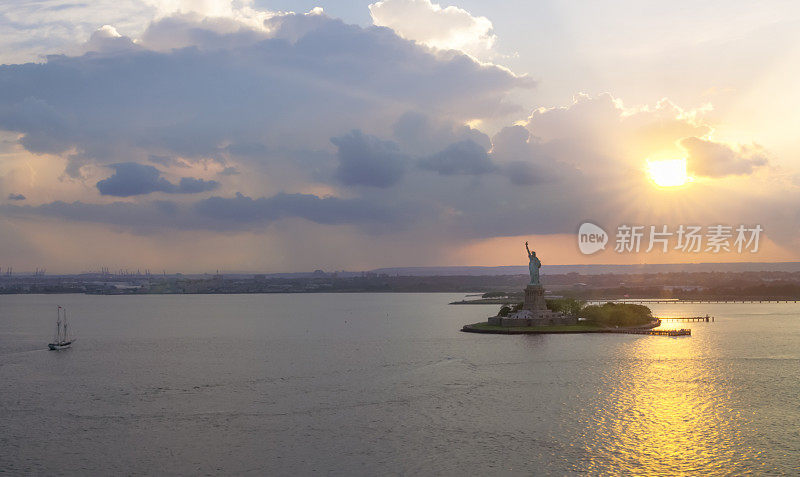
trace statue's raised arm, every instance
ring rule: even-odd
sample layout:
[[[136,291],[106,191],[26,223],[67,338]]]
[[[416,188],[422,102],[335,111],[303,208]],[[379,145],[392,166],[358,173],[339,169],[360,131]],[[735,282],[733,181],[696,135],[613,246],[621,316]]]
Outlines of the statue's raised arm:
[[[529,248],[527,240],[525,243],[526,250],[529,257],[530,257],[531,253],[530,249]]]

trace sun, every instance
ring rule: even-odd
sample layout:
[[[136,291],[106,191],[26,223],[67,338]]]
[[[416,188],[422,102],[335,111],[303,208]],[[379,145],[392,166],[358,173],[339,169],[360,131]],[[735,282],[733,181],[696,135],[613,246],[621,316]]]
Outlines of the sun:
[[[691,180],[687,173],[687,168],[686,159],[669,159],[667,160],[647,160],[647,170],[651,180],[659,187],[675,187],[684,185]]]

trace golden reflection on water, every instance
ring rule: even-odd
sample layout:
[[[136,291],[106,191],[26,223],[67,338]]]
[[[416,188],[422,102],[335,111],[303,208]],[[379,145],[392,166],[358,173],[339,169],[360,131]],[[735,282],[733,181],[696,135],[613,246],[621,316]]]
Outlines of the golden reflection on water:
[[[609,469],[616,469],[616,473],[630,473],[638,475],[738,474],[752,468],[758,452],[743,447],[743,440],[738,430],[743,427],[742,417],[731,403],[731,395],[717,368],[718,360],[702,356],[698,340],[650,336],[633,338],[620,348],[620,355],[603,380],[609,380],[601,388],[615,390],[606,396],[599,396],[595,416],[589,420],[583,437],[587,457],[578,470],[598,474],[609,473]]]

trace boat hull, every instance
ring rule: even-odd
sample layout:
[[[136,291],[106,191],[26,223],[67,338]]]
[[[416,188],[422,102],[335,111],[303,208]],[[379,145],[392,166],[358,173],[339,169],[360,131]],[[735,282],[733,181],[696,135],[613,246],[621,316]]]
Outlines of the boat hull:
[[[48,346],[50,350],[58,350],[68,348],[71,346],[72,341],[68,341],[70,342],[53,343],[49,343]]]

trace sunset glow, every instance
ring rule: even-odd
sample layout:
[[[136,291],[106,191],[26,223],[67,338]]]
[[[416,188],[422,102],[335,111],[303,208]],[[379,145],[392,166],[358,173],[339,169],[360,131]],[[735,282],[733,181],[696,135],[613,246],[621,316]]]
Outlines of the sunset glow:
[[[202,2],[125,2],[125,8],[107,8],[100,2],[77,2],[61,14],[11,1],[0,16],[26,21],[7,21],[0,61],[0,269],[73,273],[98,268],[215,273],[217,269],[256,272],[373,269],[398,265],[513,264],[519,248],[506,241],[535,236],[560,263],[653,261],[654,253],[625,258],[608,250],[586,257],[569,240],[584,219],[611,230],[618,224],[761,224],[774,241],[776,256],[800,260],[797,240],[800,221],[782,214],[799,200],[800,150],[792,134],[800,104],[789,79],[800,62],[794,48],[777,57],[760,32],[769,30],[792,46],[799,38],[790,7],[759,8],[763,15],[753,19],[750,4],[721,3],[735,22],[719,22],[716,6],[703,6],[704,15],[633,9],[623,3],[606,5],[554,2],[527,2],[475,8],[467,1],[391,0],[300,5],[292,12],[268,9],[267,2],[213,0]],[[698,257],[675,252],[661,262],[694,261]],[[713,44],[741,55],[720,57]],[[680,35],[651,33],[672,31],[674,25],[684,25]],[[41,230],[71,231],[56,236]],[[558,45],[545,54],[540,45]]]

